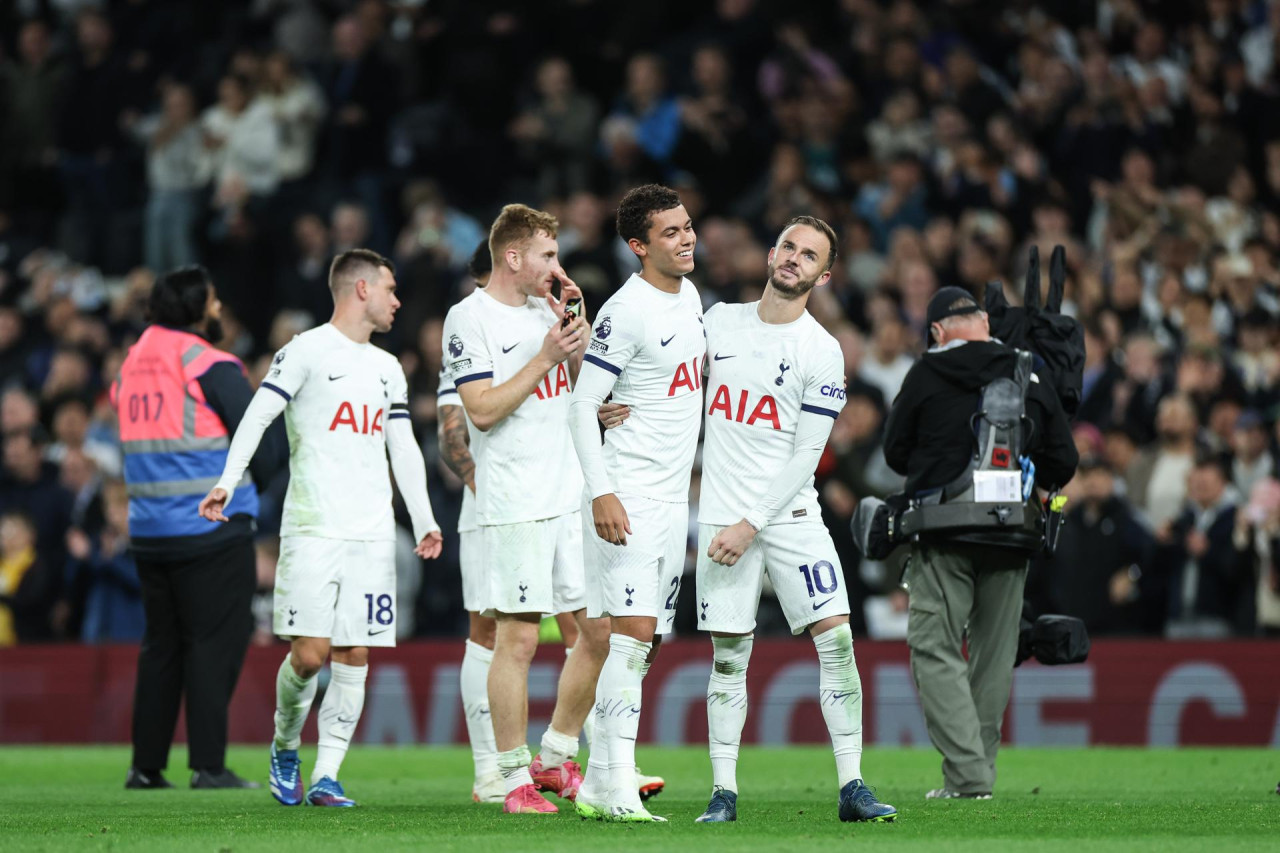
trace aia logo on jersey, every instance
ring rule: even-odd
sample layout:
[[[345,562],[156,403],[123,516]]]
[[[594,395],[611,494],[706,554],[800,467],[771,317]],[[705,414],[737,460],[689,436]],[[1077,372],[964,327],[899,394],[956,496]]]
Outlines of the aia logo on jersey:
[[[330,431],[337,431],[343,427],[349,427],[354,434],[368,435],[383,432],[382,420],[383,416],[383,411],[380,407],[374,411],[371,422],[369,407],[366,403],[361,405],[361,413],[358,420],[354,406],[349,402],[344,401],[340,405],[329,428]]]
[[[680,363],[676,369],[671,382],[668,393],[669,397],[674,396],[679,388],[684,388],[691,392],[700,390],[702,374],[700,358],[696,357],[688,363]]]
[[[462,341],[456,334],[452,334],[448,342],[448,351],[453,358],[456,358],[462,355],[464,348]]]
[[[601,340],[608,338],[612,331],[610,318],[606,316],[600,319],[594,330],[595,336]]]
[[[567,369],[565,363],[559,363],[555,372],[555,379],[553,384],[552,376],[549,372],[540,384],[536,386],[533,393],[540,400],[549,399],[571,390]]]
[[[753,425],[759,422],[769,425],[775,430],[781,430],[776,400],[770,395],[763,395],[748,412],[749,396],[748,391],[744,389],[738,392],[735,411],[728,386],[720,385],[715,392],[708,413],[709,417],[721,411],[726,420]]]

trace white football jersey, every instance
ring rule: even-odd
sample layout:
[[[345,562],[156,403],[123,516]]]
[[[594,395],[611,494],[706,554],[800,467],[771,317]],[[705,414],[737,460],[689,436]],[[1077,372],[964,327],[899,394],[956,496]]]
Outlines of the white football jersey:
[[[694,285],[685,278],[677,294],[662,292],[635,274],[599,310],[583,369],[605,369],[617,375],[611,401],[631,407],[628,420],[604,434],[603,456],[616,492],[663,501],[686,502],[701,419],[702,363],[707,351],[700,298]]]
[[[476,460],[476,520],[479,525],[510,524],[556,517],[580,509],[582,475],[568,429],[569,398],[572,391],[567,361],[557,365],[516,410],[486,432],[474,431],[470,450]],[[561,321],[543,299],[529,297],[524,306],[507,306],[480,289],[449,310],[443,332],[443,365],[451,381],[459,388],[471,381],[490,378],[495,387],[509,380],[536,356],[551,325]]]
[[[328,322],[299,335],[277,352],[262,386],[286,397],[285,419],[290,449],[290,481],[283,508],[281,536],[305,536],[350,540],[391,540],[396,536],[385,431],[388,418],[409,418],[406,379],[397,358],[370,343],[356,343]]]
[[[474,461],[478,445],[477,436],[478,432],[467,415],[460,398],[446,368],[441,368],[437,396],[437,407],[454,406],[462,409],[469,437],[469,448]],[[462,500],[457,529],[460,534],[477,530],[475,502],[475,496],[471,489],[464,484]]]
[[[758,302],[746,304],[717,304],[704,316],[708,335],[705,432],[698,522],[719,525],[736,524],[763,498],[772,480],[793,456],[797,423],[802,410],[837,418],[845,403],[844,359],[839,344],[807,311],[793,323],[782,325],[764,323],[758,316]],[[772,524],[821,516],[812,476],[791,501],[775,515]]]

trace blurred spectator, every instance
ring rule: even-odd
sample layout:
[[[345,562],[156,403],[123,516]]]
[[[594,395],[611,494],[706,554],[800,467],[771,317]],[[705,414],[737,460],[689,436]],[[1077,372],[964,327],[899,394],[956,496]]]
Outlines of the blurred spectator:
[[[896,398],[907,373],[916,360],[907,353],[907,339],[905,329],[901,323],[890,320],[879,324],[876,328],[872,340],[869,357],[863,359],[859,373],[860,377],[880,389],[885,401],[891,402]]]
[[[670,160],[680,136],[680,109],[678,103],[667,91],[666,74],[661,60],[654,54],[638,54],[628,61],[626,69],[626,90],[615,106],[612,118],[627,118],[633,124],[635,142],[646,155],[657,163],[664,164]]]
[[[318,86],[299,72],[292,57],[284,51],[275,51],[268,56],[264,64],[263,84],[259,98],[270,110],[276,121],[279,142],[276,157],[276,171],[281,181],[286,184],[306,178],[312,171],[318,130],[326,112],[324,97]]]
[[[590,153],[595,142],[598,119],[598,108],[590,96],[576,90],[572,67],[563,57],[554,56],[546,59],[538,66],[534,81],[534,98],[512,122],[508,131],[527,169],[536,174],[537,191],[542,198],[559,197],[587,189],[591,178]]]
[[[1164,398],[1158,409],[1156,427],[1158,442],[1157,448],[1153,451],[1148,478],[1131,497],[1144,510],[1148,523],[1161,532],[1165,532],[1182,510],[1184,499],[1187,493],[1187,481],[1195,460],[1197,424],[1195,412],[1188,398],[1180,395]]]
[[[192,89],[177,83],[165,87],[162,97],[162,112],[136,122],[133,127],[134,134],[147,145],[147,175],[150,192],[147,204],[144,239],[146,264],[154,271],[161,272],[196,263],[195,231],[201,213],[202,189],[208,182],[210,162],[205,150],[205,138],[197,121],[197,107]]]
[[[1222,468],[1215,460],[1202,460],[1193,467],[1188,477],[1186,508],[1173,524],[1169,534],[1170,606],[1166,635],[1172,638],[1218,638],[1251,633],[1256,615],[1254,611],[1256,590],[1250,561],[1236,549],[1233,539],[1237,510],[1236,497]]]
[[[52,427],[54,442],[46,452],[46,459],[60,465],[70,452],[82,452],[93,462],[97,469],[112,477],[119,477],[122,472],[122,458],[118,446],[92,438],[89,434],[90,420],[90,408],[85,399],[79,396],[69,396],[57,402],[52,413]]]
[[[919,231],[924,228],[928,220],[926,204],[927,194],[919,161],[910,153],[898,152],[884,169],[884,180],[878,183],[864,185],[855,202],[855,210],[870,226],[875,237],[877,250],[883,251],[887,248],[890,234],[897,228],[903,226]]]
[[[250,202],[251,197],[265,198],[275,192],[281,177],[279,169],[279,128],[268,103],[255,97],[250,79],[230,73],[219,81],[217,103],[206,110],[201,119],[205,147],[209,150],[213,165],[214,191],[214,205],[226,211],[238,211]]]
[[[1280,514],[1280,480],[1270,477],[1257,481],[1248,496],[1248,503],[1237,513],[1233,537],[1233,546],[1251,560],[1256,586],[1257,605],[1256,614],[1258,630],[1264,635],[1273,637],[1280,636]]]
[[[39,551],[35,527],[30,517],[19,511],[7,511],[0,515],[0,647],[53,639],[50,615],[57,588],[57,579],[43,553]]]
[[[48,25],[39,19],[23,23],[18,33],[16,58],[0,63],[0,152],[0,208],[13,204],[31,215],[40,215],[42,231],[51,224],[46,220],[54,206],[57,187],[52,171],[58,134],[58,108],[64,91],[67,75],[64,64],[55,57]]]
[[[327,317],[332,308],[332,298],[328,288],[329,265],[334,255],[330,241],[330,232],[323,219],[314,213],[305,213],[295,220],[293,226],[293,246],[281,271],[276,275],[278,302],[281,306],[305,310],[317,318]]]
[[[47,437],[39,426],[19,428],[5,433],[3,451],[3,485],[0,489],[0,512],[21,512],[28,516],[37,534],[36,546],[41,555],[47,558],[50,565],[61,565],[63,540],[70,518],[72,496],[60,485],[58,467],[43,458]]]
[[[59,164],[68,195],[70,217],[64,241],[83,262],[117,269],[125,262],[120,243],[113,238],[113,228],[119,220],[111,215],[116,205],[129,195],[122,155],[121,117],[127,107],[131,107],[137,98],[135,78],[114,48],[114,31],[102,11],[87,9],[76,18],[76,51],[60,104],[58,127]]]
[[[67,568],[66,586],[71,587],[83,582],[87,588],[80,639],[85,643],[136,642],[142,638],[145,628],[141,589],[136,563],[128,549],[128,499],[123,481],[117,479],[107,482],[103,489],[106,525],[96,538],[76,527],[67,533],[67,548],[70,558]]]
[[[1045,587],[1044,600],[1037,602],[1042,612],[1059,612],[1084,619],[1090,635],[1139,633],[1160,623],[1165,603],[1148,591],[1142,567],[1149,566],[1154,541],[1128,501],[1117,492],[1115,476],[1108,465],[1098,457],[1081,457],[1074,490],[1055,555],[1038,563],[1046,578],[1031,585]]]

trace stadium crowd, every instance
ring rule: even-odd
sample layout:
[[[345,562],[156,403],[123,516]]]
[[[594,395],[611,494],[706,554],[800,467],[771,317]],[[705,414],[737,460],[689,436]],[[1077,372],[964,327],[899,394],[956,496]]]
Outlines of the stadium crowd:
[[[962,285],[980,297],[993,280],[1017,299],[1030,247],[1067,247],[1067,307],[1085,326],[1084,398],[1073,429],[1082,457],[1057,555],[1035,564],[1027,589],[1037,610],[1082,616],[1093,634],[1217,637],[1280,633],[1280,3],[1261,0],[827,0],[823,2],[518,0],[0,0],[0,431],[0,643],[136,640],[143,628],[137,573],[129,554],[119,441],[106,391],[145,320],[145,298],[158,272],[197,262],[211,269],[225,307],[222,347],[244,358],[256,385],[277,347],[329,316],[328,261],[338,251],[364,245],[395,258],[404,306],[387,341],[410,377],[412,418],[428,459],[431,495],[446,536],[445,557],[424,570],[404,533],[402,635],[455,635],[465,630],[453,532],[462,487],[436,453],[435,399],[444,312],[474,285],[465,267],[502,203],[522,200],[558,214],[561,260],[594,311],[637,265],[613,230],[612,211],[627,188],[653,179],[677,188],[699,231],[694,280],[707,304],[758,298],[769,244],[788,217],[807,212],[832,222],[842,239],[840,262],[809,308],[843,345],[849,395],[817,474],[827,521],[842,550],[858,634],[904,636],[906,615],[899,565],[859,561],[846,527],[858,498],[901,488],[879,446],[886,411],[923,342],[925,306],[939,286]],[[267,489],[258,547],[264,643],[283,481]],[[763,607],[759,631],[786,632],[781,610]]]

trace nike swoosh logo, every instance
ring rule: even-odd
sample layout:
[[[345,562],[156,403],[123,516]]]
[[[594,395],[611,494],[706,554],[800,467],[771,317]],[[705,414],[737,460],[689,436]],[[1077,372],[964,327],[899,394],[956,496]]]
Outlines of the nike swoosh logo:
[[[812,605],[812,608],[815,612],[821,608],[831,601],[834,597],[827,599],[820,603],[816,603]]]
[[[725,355],[723,356],[718,353],[714,355],[713,361],[717,361],[730,359],[736,357],[736,355]]]
[[[660,343],[663,347],[667,346],[670,342],[675,337],[675,333],[673,335],[665,340],[661,340]]]
[[[502,353],[505,354],[509,353],[512,350],[519,346],[519,342],[517,344],[502,348]]]
[[[386,632],[391,629],[383,629],[378,631],[368,630],[368,636],[376,636]]]
[[[346,376],[345,374],[336,376],[330,375],[328,377],[329,381],[334,381],[338,379],[343,378]]]

